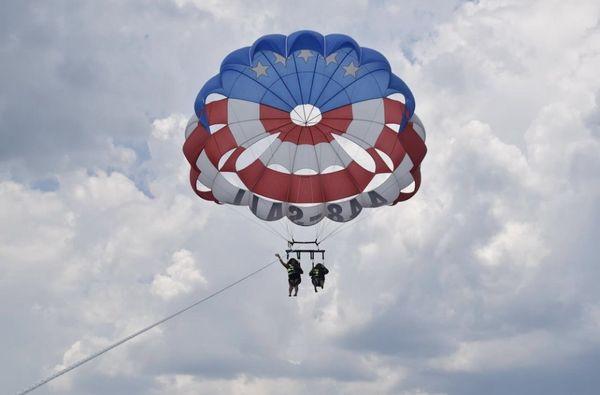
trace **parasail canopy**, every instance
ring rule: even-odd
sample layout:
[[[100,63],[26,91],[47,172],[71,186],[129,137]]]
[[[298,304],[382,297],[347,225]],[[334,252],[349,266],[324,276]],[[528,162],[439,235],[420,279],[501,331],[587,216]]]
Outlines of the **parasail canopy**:
[[[254,215],[265,221],[274,221],[286,217],[296,225],[312,226],[325,218],[338,222],[347,222],[358,216],[363,209],[395,204],[408,199],[416,193],[421,183],[420,165],[426,153],[424,126],[416,115],[414,97],[405,83],[391,72],[390,64],[383,55],[372,49],[361,47],[350,37],[339,34],[323,35],[312,31],[300,31],[289,35],[268,35],[260,38],[252,46],[239,49],[229,54],[222,62],[219,73],[208,81],[200,91],[195,102],[195,114],[188,123],[183,151],[191,166],[190,179],[194,191],[202,198],[224,204],[248,206]]]

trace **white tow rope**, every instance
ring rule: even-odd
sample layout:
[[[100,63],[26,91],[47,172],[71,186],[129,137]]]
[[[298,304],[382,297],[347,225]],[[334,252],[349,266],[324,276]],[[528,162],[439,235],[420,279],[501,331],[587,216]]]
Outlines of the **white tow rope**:
[[[24,390],[17,393],[17,395],[22,395],[27,394],[57,378],[77,368],[140,335],[178,316],[206,301],[229,289],[260,272],[278,261],[273,261],[256,270],[201,299],[148,326],[135,332],[128,336],[76,362],[53,374],[43,379]]]

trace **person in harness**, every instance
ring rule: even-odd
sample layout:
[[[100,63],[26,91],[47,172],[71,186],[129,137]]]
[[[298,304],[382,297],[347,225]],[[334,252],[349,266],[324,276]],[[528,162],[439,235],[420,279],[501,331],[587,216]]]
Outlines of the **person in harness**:
[[[314,287],[315,292],[318,292],[316,287],[321,287],[323,290],[325,278],[325,275],[329,273],[329,270],[321,263],[316,264],[309,273]]]
[[[292,295],[292,291],[294,291],[294,297],[296,297],[298,292],[298,287],[301,282],[301,275],[304,273],[300,265],[300,262],[294,258],[289,259],[287,263],[283,261],[279,254],[275,254],[288,273],[289,292],[288,296],[291,297]]]

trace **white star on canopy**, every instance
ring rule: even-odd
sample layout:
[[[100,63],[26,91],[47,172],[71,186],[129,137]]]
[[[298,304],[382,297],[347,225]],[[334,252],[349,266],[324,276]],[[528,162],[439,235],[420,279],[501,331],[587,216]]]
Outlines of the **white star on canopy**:
[[[274,53],[275,57],[275,63],[280,63],[284,65],[286,64],[287,58],[282,55],[278,53]]]
[[[327,65],[329,65],[331,63],[337,63],[337,58],[336,60],[337,54],[337,52],[331,54],[325,58],[326,64]]]
[[[267,74],[266,70],[268,69],[268,66],[265,66],[259,61],[255,67],[251,68],[256,74],[257,79],[258,78],[263,75],[266,76]]]
[[[355,62],[352,62],[346,66],[343,66],[345,72],[344,76],[346,76],[350,75],[356,78],[356,74],[360,67],[355,66],[354,63]]]
[[[313,56],[314,56],[312,52],[309,50],[300,50],[298,56],[299,58],[303,58],[305,62],[308,62],[308,59]]]

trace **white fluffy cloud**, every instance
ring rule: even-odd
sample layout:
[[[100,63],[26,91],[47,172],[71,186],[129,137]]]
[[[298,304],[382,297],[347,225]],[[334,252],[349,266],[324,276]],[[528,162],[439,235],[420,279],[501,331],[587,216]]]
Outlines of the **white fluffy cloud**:
[[[196,266],[194,258],[191,252],[187,250],[179,250],[172,255],[172,264],[165,269],[166,274],[159,274],[155,275],[152,284],[152,292],[165,299],[169,299],[178,295],[191,292],[197,284],[207,284],[206,280]]]
[[[2,138],[12,150],[0,163],[0,299],[0,315],[11,318],[0,334],[12,342],[3,347],[11,362],[0,365],[14,389],[147,324],[216,287],[237,278],[271,259],[273,250],[283,248],[279,241],[225,208],[197,200],[188,186],[187,166],[181,154],[182,132],[196,89],[217,70],[219,58],[261,34],[307,27],[326,32],[342,31],[389,56],[395,72],[408,82],[417,100],[417,112],[428,130],[428,155],[423,163],[423,189],[407,203],[365,214],[370,217],[327,243],[330,270],[325,291],[316,295],[305,286],[299,299],[287,299],[284,270],[274,268],[182,317],[56,382],[48,391],[67,394],[128,392],[132,394],[251,393],[372,393],[411,394],[593,393],[600,384],[593,368],[600,363],[597,238],[600,227],[600,80],[596,77],[600,64],[600,8],[595,2],[495,1],[432,4],[379,2],[308,3],[291,13],[286,3],[234,2],[215,8],[211,2],[179,1],[154,7],[120,6],[100,14],[75,7],[69,10],[85,21],[116,19],[123,25],[108,32],[101,24],[79,36],[94,42],[115,43],[87,50],[73,35],[72,48],[59,50],[72,34],[69,23],[61,30],[58,16],[45,8],[25,10],[15,4],[3,14],[36,16],[2,25],[3,49],[17,55],[9,63],[12,81],[26,81],[18,64],[30,50],[47,57],[48,92],[68,89],[78,101],[50,102],[51,113],[39,105],[40,93],[27,84],[0,100]],[[52,125],[39,140],[48,152],[43,161],[36,147],[26,147],[13,130],[40,133],[38,128],[24,129],[13,104],[38,109],[36,125]],[[71,59],[77,48],[99,66],[91,71]],[[66,58],[56,81],[54,52]],[[47,29],[66,34],[41,40]],[[56,148],[46,137],[56,132]],[[72,106],[82,112],[70,112],[60,106]]]

